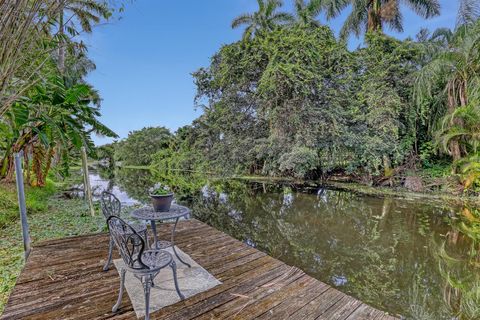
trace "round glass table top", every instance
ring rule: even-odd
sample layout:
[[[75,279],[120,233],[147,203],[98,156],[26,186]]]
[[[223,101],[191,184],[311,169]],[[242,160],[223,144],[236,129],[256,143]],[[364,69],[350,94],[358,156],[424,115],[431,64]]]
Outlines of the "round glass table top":
[[[142,220],[164,220],[175,219],[179,218],[184,217],[190,214],[190,209],[184,206],[177,205],[172,203],[170,210],[165,212],[156,212],[153,207],[149,206],[143,207],[132,211],[131,214],[132,217]]]

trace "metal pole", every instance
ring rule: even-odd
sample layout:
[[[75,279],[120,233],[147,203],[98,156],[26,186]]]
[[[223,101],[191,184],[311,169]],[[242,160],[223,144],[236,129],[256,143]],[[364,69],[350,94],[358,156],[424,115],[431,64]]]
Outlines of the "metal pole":
[[[31,242],[29,234],[29,230],[27,218],[26,206],[24,188],[22,164],[23,151],[18,153],[14,154],[17,191],[21,221],[23,242],[24,242],[25,259],[27,259],[29,254],[31,250]]]
[[[91,189],[89,178],[88,166],[86,150],[85,147],[81,147],[82,159],[82,167],[84,178],[84,193],[89,206],[90,210],[92,216],[95,216],[95,210],[93,204],[92,194]]]

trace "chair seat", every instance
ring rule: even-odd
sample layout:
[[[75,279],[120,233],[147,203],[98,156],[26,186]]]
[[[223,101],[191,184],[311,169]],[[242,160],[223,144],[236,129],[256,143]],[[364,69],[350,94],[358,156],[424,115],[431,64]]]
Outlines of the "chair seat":
[[[162,250],[146,250],[142,255],[142,262],[146,265],[151,269],[160,269],[165,267],[169,265],[172,261],[172,256],[169,252]]]
[[[141,233],[146,231],[147,230],[147,226],[145,224],[141,223],[129,223],[129,224],[137,233]]]
[[[162,240],[158,240],[155,244],[155,249],[159,250],[164,249],[171,247],[172,247],[172,243],[169,241]]]

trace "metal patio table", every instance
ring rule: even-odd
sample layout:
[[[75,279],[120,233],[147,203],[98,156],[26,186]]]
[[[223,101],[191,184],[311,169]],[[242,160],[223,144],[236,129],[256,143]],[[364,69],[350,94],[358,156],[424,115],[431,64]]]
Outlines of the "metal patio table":
[[[187,218],[191,212],[189,208],[180,205],[172,204],[170,210],[165,212],[156,212],[152,206],[148,206],[131,211],[131,216],[137,219],[150,221],[153,233],[154,239],[153,247],[157,249],[164,249],[172,247],[174,253],[180,262],[189,267],[192,267],[180,258],[175,249],[175,237],[176,227],[180,218]],[[156,228],[156,221],[162,222],[170,220],[175,220],[174,224],[172,228],[171,237],[171,241],[159,240],[158,239]]]

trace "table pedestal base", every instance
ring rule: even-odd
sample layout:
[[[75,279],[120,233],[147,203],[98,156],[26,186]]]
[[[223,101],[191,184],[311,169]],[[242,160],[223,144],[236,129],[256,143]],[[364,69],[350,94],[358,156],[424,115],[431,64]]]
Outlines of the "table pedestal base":
[[[176,257],[179,261],[185,265],[190,268],[192,266],[181,259],[176,251],[174,241],[176,229],[177,224],[179,220],[179,218],[177,218],[173,227],[172,228],[171,241],[162,240],[158,240],[157,235],[156,228],[156,224],[154,220],[151,220],[151,225],[154,238],[153,248],[161,250],[171,247]]]

